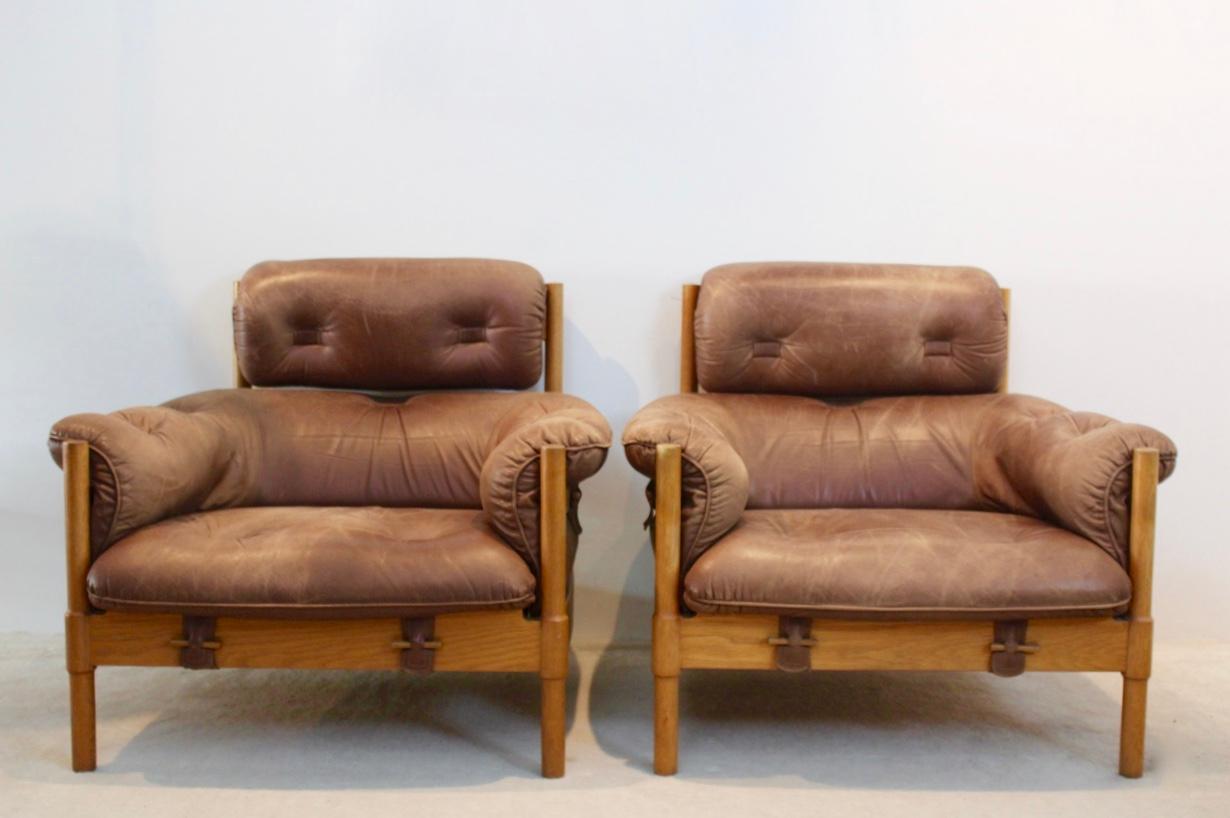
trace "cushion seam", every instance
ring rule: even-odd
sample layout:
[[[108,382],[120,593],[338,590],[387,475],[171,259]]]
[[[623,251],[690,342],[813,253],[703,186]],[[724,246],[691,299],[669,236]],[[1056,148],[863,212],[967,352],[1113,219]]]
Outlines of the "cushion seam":
[[[290,603],[237,602],[233,603],[135,600],[100,595],[92,593],[88,594],[91,602],[97,601],[143,607],[183,607],[224,609],[229,608],[255,608],[277,610],[348,609],[365,608],[420,608],[471,607],[526,603],[533,602],[536,593],[531,592],[520,596],[486,601],[436,602],[422,602]]]
[[[786,603],[746,602],[698,597],[685,590],[684,599],[690,603],[699,603],[703,605],[747,607],[754,608],[810,610],[823,611],[905,613],[950,612],[976,612],[1001,610],[1016,611],[1044,611],[1095,610],[1115,608],[1128,604],[1131,600],[1131,595],[1119,601],[1100,604],[1039,606],[1040,605],[985,607],[903,607],[815,605],[807,603]]]

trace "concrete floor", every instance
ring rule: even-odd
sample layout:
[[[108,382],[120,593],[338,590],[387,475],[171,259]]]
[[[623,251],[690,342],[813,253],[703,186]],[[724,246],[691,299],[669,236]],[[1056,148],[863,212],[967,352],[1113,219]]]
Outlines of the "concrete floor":
[[[1230,643],[1158,644],[1151,690],[1147,771],[1143,780],[1129,781],[1115,775],[1120,682],[1116,674],[1031,674],[1007,681],[984,674],[809,674],[693,672],[684,675],[680,774],[668,780],[651,775],[651,691],[647,651],[639,649],[578,650],[573,659],[567,777],[553,782],[537,778],[537,682],[531,675],[438,675],[423,680],[393,673],[258,671],[193,672],[178,670],[109,668],[98,671],[99,770],[86,775],[68,772],[67,688],[59,636],[0,635],[0,815],[40,816],[353,815],[565,815],[576,818],[610,815],[1013,815],[1230,816]]]

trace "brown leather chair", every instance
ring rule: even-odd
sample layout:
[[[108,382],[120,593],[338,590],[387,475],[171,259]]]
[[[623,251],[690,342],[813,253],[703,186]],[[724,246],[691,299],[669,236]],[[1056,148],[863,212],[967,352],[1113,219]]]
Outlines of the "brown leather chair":
[[[323,668],[538,672],[542,683],[542,775],[563,775],[569,631],[568,587],[577,535],[578,484],[601,468],[611,440],[608,424],[588,403],[560,393],[562,376],[562,290],[525,265],[502,261],[362,259],[262,263],[237,283],[234,317],[237,388],[189,395],[156,407],[71,416],[54,425],[49,446],[65,472],[69,603],[66,625],[75,771],[95,768],[94,669],[103,665],[147,665],[198,668]],[[531,392],[542,373],[546,342],[545,392]]]
[[[655,772],[672,775],[677,768],[678,678],[681,668],[864,670],[988,670],[1004,677],[1030,671],[1118,671],[1124,678],[1119,772],[1132,778],[1142,773],[1145,700],[1152,640],[1150,607],[1155,485],[1174,470],[1174,443],[1152,429],[1006,392],[1009,300],[988,274],[978,269],[838,264],[773,263],[720,266],[683,292],[682,393],[645,406],[629,423],[622,440],[631,465],[651,479],[656,580],[653,649],[655,684]]]

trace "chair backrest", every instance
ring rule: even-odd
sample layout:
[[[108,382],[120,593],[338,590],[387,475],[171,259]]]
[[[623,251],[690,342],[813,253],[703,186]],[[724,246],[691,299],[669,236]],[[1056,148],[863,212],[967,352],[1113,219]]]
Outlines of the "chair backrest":
[[[536,269],[516,262],[475,259],[327,259],[299,261],[268,261],[253,266],[237,284],[233,314],[237,385],[326,387],[367,390],[479,389],[528,389],[543,375],[543,344],[547,343],[547,390],[561,389],[562,287],[545,284]]]
[[[1002,291],[988,273],[973,267],[772,262],[723,265],[706,273],[698,290],[684,288],[683,391],[698,387],[711,392],[776,393],[830,397],[923,394],[963,394],[1002,391],[1006,384],[1008,341],[1007,290]]]

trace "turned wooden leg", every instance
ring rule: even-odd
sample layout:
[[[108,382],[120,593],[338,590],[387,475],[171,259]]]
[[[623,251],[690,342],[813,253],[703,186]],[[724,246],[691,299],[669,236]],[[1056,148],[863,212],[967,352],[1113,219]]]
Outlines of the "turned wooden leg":
[[[540,528],[541,598],[542,602],[540,675],[541,681],[541,774],[548,778],[562,777],[565,771],[566,687],[569,659],[570,622],[567,609],[567,547],[566,516],[567,512],[566,453],[562,446],[547,446],[542,450],[540,476],[541,483]]]
[[[653,619],[652,667],[654,678],[654,772],[659,775],[672,775],[677,773],[679,713],[678,685],[681,668],[679,641],[679,589],[681,490],[681,451],[679,446],[662,444],[657,447],[655,479],[655,607]]]

